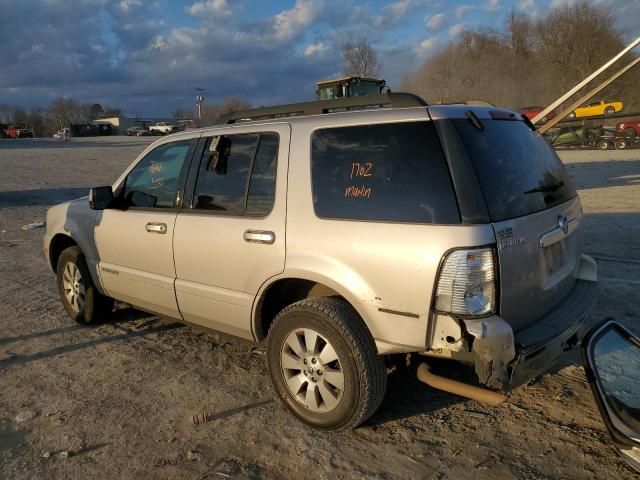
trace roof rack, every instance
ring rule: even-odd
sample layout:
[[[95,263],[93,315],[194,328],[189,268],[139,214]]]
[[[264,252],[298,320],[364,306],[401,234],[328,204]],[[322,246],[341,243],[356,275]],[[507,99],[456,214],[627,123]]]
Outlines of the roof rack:
[[[248,121],[315,115],[348,111],[382,108],[399,108],[428,106],[428,103],[418,96],[410,93],[387,93],[387,94],[339,98],[330,100],[316,101],[260,108],[234,112],[221,118],[218,123],[230,124]]]

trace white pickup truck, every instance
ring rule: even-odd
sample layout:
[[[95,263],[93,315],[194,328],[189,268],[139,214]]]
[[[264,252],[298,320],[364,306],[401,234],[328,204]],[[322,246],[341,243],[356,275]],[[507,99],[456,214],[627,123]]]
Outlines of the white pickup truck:
[[[149,127],[149,131],[154,135],[166,135],[174,132],[178,130],[178,126],[165,122],[159,122]]]

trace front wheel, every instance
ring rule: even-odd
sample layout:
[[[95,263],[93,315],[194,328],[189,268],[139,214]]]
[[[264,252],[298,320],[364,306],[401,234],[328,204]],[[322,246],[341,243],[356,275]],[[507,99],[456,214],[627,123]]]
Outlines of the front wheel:
[[[609,142],[606,140],[600,140],[597,144],[597,148],[600,150],[607,150],[609,147]]]
[[[268,334],[267,347],[267,365],[272,382],[280,400],[301,421],[315,428],[326,430],[354,428],[369,418],[378,408],[384,397],[387,379],[384,358],[378,356],[374,340],[361,318],[345,300],[337,297],[319,297],[300,301],[289,306],[278,314]]]
[[[604,110],[604,114],[607,116],[613,115],[615,113],[615,109],[612,107],[608,107]]]
[[[87,267],[84,255],[78,246],[74,246],[64,250],[59,257],[56,270],[58,291],[64,307],[71,318],[77,322],[83,324],[96,323],[106,318],[112,312],[114,300],[100,294],[94,284]]]
[[[572,120],[576,118],[576,112],[574,111],[568,114],[566,118],[569,120]]]

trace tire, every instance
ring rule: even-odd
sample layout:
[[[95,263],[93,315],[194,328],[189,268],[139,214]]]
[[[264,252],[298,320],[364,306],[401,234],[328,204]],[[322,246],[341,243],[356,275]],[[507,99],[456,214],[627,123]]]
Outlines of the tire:
[[[619,139],[615,141],[615,148],[621,150],[627,148],[627,141],[623,139]]]
[[[566,118],[569,120],[572,120],[576,118],[576,112],[574,111],[568,114]]]
[[[631,127],[627,128],[626,128],[623,133],[624,137],[631,140],[635,139],[636,135],[637,134],[635,129]]]
[[[97,323],[106,319],[112,311],[114,302],[112,298],[101,295],[93,283],[87,267],[84,255],[78,246],[74,246],[64,250],[59,257],[56,270],[58,291],[63,305],[71,318],[78,323],[85,324]]]
[[[607,150],[609,147],[609,142],[606,140],[600,140],[597,144],[597,148],[600,150]]]
[[[615,109],[613,107],[609,106],[610,107],[606,107],[604,111],[604,115],[607,116],[613,115],[615,113]]]
[[[366,420],[378,409],[385,395],[387,380],[385,361],[377,352],[374,340],[361,318],[346,301],[338,297],[320,297],[302,300],[287,307],[278,314],[269,331],[267,342],[267,365],[272,382],[280,401],[300,420],[311,427],[323,430],[337,430],[354,428]],[[315,342],[311,340],[315,334],[318,338]]]

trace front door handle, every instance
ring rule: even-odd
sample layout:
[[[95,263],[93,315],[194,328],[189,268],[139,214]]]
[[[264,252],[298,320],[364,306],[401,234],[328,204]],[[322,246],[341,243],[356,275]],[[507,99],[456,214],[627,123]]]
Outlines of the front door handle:
[[[152,233],[165,234],[167,231],[167,225],[164,223],[159,223],[151,222],[146,224],[145,228],[147,232]]]
[[[248,242],[253,243],[273,244],[275,241],[275,233],[271,231],[257,230],[246,230],[243,235],[244,240]]]

